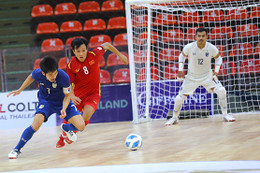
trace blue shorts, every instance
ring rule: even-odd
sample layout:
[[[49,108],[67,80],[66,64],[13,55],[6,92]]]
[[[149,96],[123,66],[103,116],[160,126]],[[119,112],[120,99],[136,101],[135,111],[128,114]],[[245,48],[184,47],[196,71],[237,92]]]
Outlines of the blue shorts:
[[[43,114],[45,118],[44,121],[45,122],[47,121],[50,116],[54,113],[61,115],[61,113],[62,105],[58,105],[54,103],[44,100],[40,100],[38,104],[37,109],[35,114]],[[71,100],[66,110],[66,114],[67,114],[65,118],[64,119],[68,122],[70,118],[71,118],[76,115],[81,115],[77,108]]]

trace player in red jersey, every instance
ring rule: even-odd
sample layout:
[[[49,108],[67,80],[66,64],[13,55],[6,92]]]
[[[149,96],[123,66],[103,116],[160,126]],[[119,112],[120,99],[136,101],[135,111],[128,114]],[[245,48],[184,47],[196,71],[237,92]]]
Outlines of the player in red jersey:
[[[88,46],[87,40],[81,38],[77,38],[72,41],[71,46],[72,51],[75,55],[68,64],[66,69],[71,81],[72,85],[71,97],[72,101],[77,107],[79,111],[83,111],[82,115],[84,119],[86,125],[88,124],[90,119],[97,108],[100,101],[100,70],[98,64],[99,57],[103,56],[106,50],[109,50],[117,55],[123,63],[128,64],[128,59],[113,46],[109,43],[104,43],[100,46],[96,48],[91,51],[87,51],[87,44]],[[64,146],[65,142],[71,144],[72,142],[67,137],[65,133],[62,133],[59,140],[56,145],[56,148],[60,148]]]

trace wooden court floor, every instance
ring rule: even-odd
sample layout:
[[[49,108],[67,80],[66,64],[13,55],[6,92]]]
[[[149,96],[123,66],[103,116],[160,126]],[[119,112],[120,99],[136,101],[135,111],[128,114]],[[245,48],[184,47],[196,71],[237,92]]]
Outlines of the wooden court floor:
[[[78,133],[78,141],[70,145],[65,146],[65,148],[57,150],[55,147],[56,142],[60,133],[60,127],[45,128],[41,128],[33,137],[22,150],[22,153],[18,159],[14,160],[8,160],[7,155],[17,143],[23,129],[0,131],[1,140],[0,157],[0,171],[15,171],[52,168],[85,166],[133,164],[144,163],[174,162],[197,161],[216,161],[239,160],[260,160],[260,114],[256,115],[236,116],[237,121],[230,123],[222,122],[220,117],[197,119],[181,120],[179,124],[175,126],[165,127],[164,125],[165,121],[156,121],[135,125],[130,122],[121,122],[109,123],[89,124],[84,132]],[[143,147],[137,151],[129,151],[125,146],[124,142],[127,135],[134,132],[141,135],[143,139]]]

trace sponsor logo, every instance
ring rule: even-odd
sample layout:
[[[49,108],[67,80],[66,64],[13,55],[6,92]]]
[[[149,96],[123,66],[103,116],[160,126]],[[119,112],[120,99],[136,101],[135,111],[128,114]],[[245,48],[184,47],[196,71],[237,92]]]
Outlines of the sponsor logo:
[[[39,108],[39,109],[43,109],[44,107],[44,105],[40,105]]]
[[[0,106],[0,113],[5,113],[7,111],[2,110],[3,105],[1,103]]]

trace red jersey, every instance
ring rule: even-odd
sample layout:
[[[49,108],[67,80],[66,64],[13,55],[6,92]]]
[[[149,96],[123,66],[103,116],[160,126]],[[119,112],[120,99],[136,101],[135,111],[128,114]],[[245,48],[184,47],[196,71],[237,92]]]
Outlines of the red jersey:
[[[72,57],[71,61],[68,63],[67,68],[67,74],[69,75],[74,91],[75,96],[76,96],[82,99],[83,98],[93,94],[99,94],[100,96],[100,70],[98,64],[99,58],[101,55],[102,57],[105,52],[104,48],[101,46],[87,52],[87,57],[84,62],[80,62],[76,57]]]

